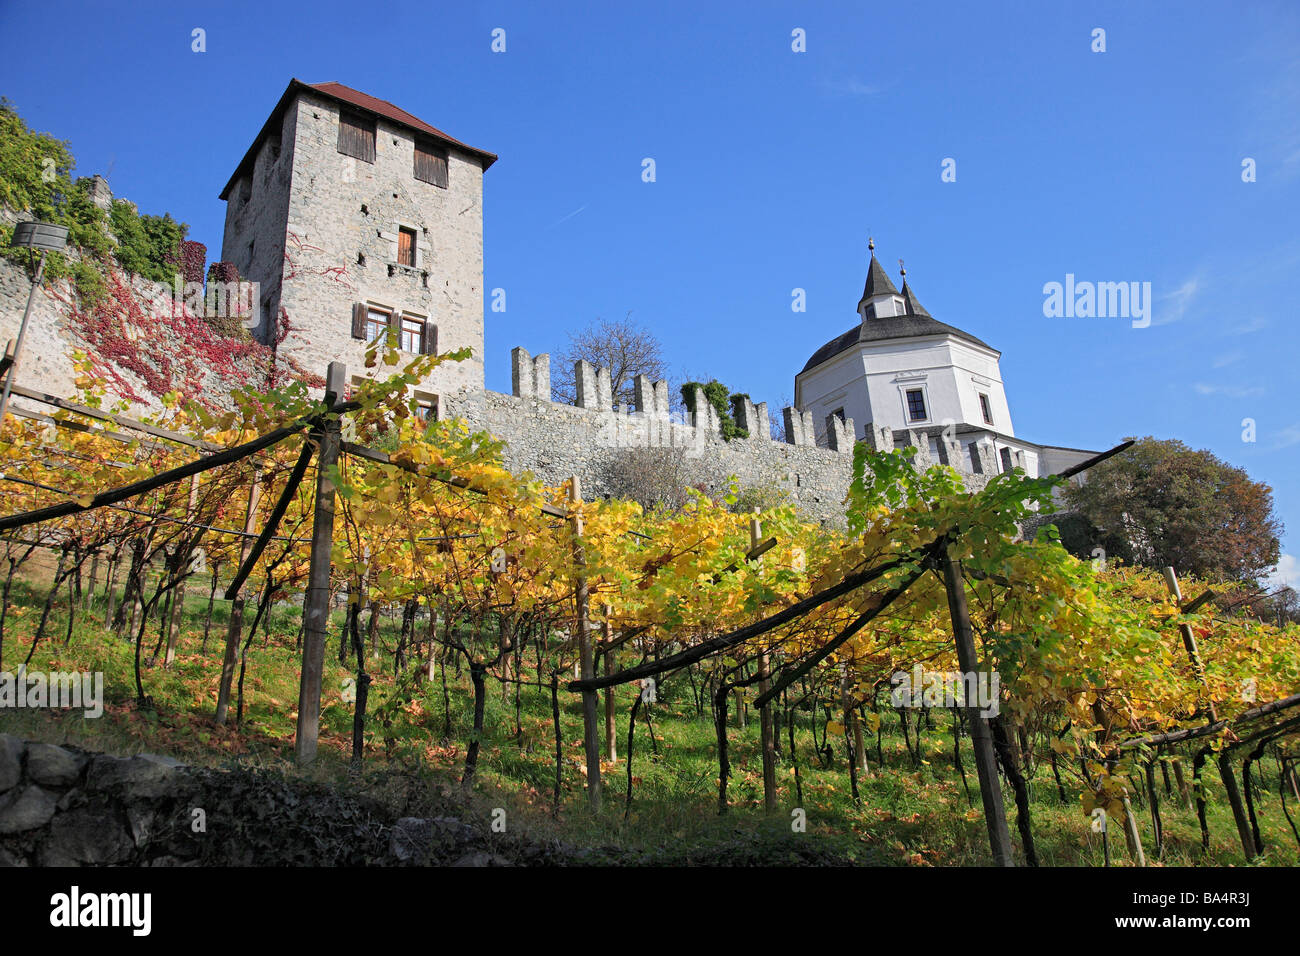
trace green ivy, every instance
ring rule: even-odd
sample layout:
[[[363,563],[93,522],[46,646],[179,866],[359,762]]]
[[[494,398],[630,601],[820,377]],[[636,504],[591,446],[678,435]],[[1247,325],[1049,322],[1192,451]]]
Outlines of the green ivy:
[[[8,100],[0,98],[0,204],[26,217],[68,227],[68,248],[78,250],[80,257],[57,253],[46,254],[45,278],[48,283],[70,278],[84,302],[96,301],[105,294],[102,271],[115,260],[124,271],[169,284],[179,268],[179,246],[189,228],[169,216],[139,215],[130,203],[116,200],[109,215],[91,200],[91,179],[72,180],[75,160],[66,142],[30,129]],[[12,227],[0,228],[0,256],[26,265],[31,259],[28,249],[12,246]]]
[[[738,405],[740,400],[750,396],[743,393],[730,394],[727,386],[714,379],[707,383],[689,382],[680,387],[684,403],[690,413],[695,413],[694,401],[696,388],[702,389],[706,398],[716,411],[719,419],[722,437],[726,442],[738,438],[748,438],[748,430],[739,426],[732,414],[731,409]]]
[[[159,216],[137,214],[132,204],[122,200],[114,200],[109,218],[112,231],[117,240],[116,257],[124,270],[157,282],[171,283],[179,268],[179,247],[186,234],[187,227],[171,218],[170,214]]]

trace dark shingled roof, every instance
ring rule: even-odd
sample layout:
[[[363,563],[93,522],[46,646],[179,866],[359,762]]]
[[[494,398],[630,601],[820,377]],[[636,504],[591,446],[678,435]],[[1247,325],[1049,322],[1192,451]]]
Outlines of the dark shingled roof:
[[[309,91],[346,104],[354,110],[383,118],[390,122],[423,134],[481,160],[484,172],[497,160],[497,155],[470,146],[453,138],[393,104],[334,82],[308,84],[293,78],[218,198],[224,200],[233,188],[238,179],[252,167],[262,142],[269,134],[279,129],[284,111],[294,96],[303,91]]]
[[[898,291],[877,259],[872,253],[869,270],[860,303],[878,295],[898,295]]]
[[[952,326],[938,321],[927,314],[913,314],[900,316],[873,316],[826,343],[815,352],[801,371],[805,372],[852,348],[857,344],[901,338],[912,338],[935,335],[951,335],[983,347],[998,351],[978,338]]]
[[[914,294],[908,286],[906,280],[904,280],[901,294],[905,302],[906,310],[907,314],[913,315],[929,316],[928,312],[916,299]]]

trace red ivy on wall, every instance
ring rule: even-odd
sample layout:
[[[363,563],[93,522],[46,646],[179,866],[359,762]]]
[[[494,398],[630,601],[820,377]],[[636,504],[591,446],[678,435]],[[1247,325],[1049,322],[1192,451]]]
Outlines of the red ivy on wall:
[[[190,240],[183,240],[181,244],[182,273],[186,282],[200,283],[204,281],[204,273],[206,262],[206,246],[202,243]]]
[[[237,267],[231,262],[222,261],[212,263],[208,271],[208,282],[215,281],[225,284],[239,281],[239,275]]]
[[[232,389],[248,384],[272,389],[293,378],[320,387],[324,379],[308,372],[291,359],[277,355],[276,348],[292,330],[287,312],[281,308],[273,344],[267,345],[249,339],[227,335],[187,309],[182,300],[162,296],[153,301],[137,292],[123,273],[113,269],[105,276],[107,293],[98,303],[85,308],[74,298],[59,298],[66,308],[67,328],[83,344],[97,375],[108,381],[111,391],[132,402],[146,403],[173,390],[209,409],[219,409]],[[212,271],[222,273],[229,263],[215,263]]]

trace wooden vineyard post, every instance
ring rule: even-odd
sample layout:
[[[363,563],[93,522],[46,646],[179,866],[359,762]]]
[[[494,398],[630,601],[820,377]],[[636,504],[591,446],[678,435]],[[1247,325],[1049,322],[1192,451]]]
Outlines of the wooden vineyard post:
[[[1252,833],[1249,827],[1232,766],[1226,751],[1220,756],[1220,768],[1222,780],[1234,818],[1245,858],[1249,863],[1257,855]],[[1194,632],[1189,624],[1183,623],[1179,627],[1185,649],[1194,668],[1199,682],[1205,686],[1204,667],[1199,652]],[[1182,603],[1182,595],[1174,567],[1164,567],[1163,574],[1167,588],[1176,605]],[[1206,718],[1208,723],[1214,723],[1218,721],[1217,710],[1213,701],[1206,698]],[[1176,773],[1181,780],[1181,767],[1175,764]]]
[[[586,561],[582,543],[583,521],[580,512],[576,511],[572,516],[573,530],[573,554],[577,573],[575,593],[577,638],[579,647],[579,660],[581,679],[590,680],[595,678],[594,656],[588,619],[589,594],[585,570]],[[593,813],[601,809],[600,751],[598,720],[598,698],[595,689],[582,690],[585,754],[589,801]],[[578,506],[582,503],[580,478],[575,474],[570,481],[570,501]]]
[[[242,620],[245,603],[241,590],[232,600],[220,681],[215,721],[218,726],[224,725],[227,719],[231,692],[242,628]],[[252,535],[261,493],[261,477],[256,475],[250,488],[242,539],[239,566],[243,564],[252,548]]]
[[[93,604],[93,596],[96,583],[97,574],[100,558],[98,549],[93,553],[90,570],[88,586],[85,591],[83,597],[83,611],[89,609]]]
[[[1199,681],[1205,684],[1204,669],[1199,653],[1194,632],[1189,624],[1179,624],[1179,628],[1185,648],[1194,667]],[[1164,567],[1163,574],[1167,588],[1174,600],[1175,604],[1181,604],[1182,600],[1181,590],[1173,567]],[[1208,721],[1212,723],[1218,721],[1216,709],[1212,701],[1207,701],[1208,711]]]
[[[1010,837],[998,777],[993,741],[987,721],[979,712],[978,702],[966,700],[966,710],[986,823],[995,865],[1009,867],[1014,866]],[[964,675],[975,675],[978,665],[977,654],[965,595],[962,575],[952,554],[950,545],[945,545],[940,554],[960,669]]]
[[[169,669],[175,661],[178,632],[183,620],[183,608],[185,592],[184,581],[176,586],[171,619],[168,623],[164,667]],[[193,521],[197,508],[199,489],[199,475],[192,475],[186,514],[186,521]],[[177,567],[177,574],[182,570]]]
[[[604,689],[604,711],[607,760],[611,763],[617,761],[617,739],[615,690],[612,685]],[[613,633],[611,617],[612,609],[609,605],[604,605],[603,633],[604,651],[604,672],[607,677],[613,673],[616,652],[613,646]]]
[[[764,792],[764,808],[767,813],[774,813],[777,809],[777,788],[775,762],[773,716],[769,702],[760,707],[760,730]],[[768,654],[765,650],[759,654],[759,691],[760,697],[768,692],[770,674]],[[750,523],[751,551],[757,548],[761,537],[761,523],[758,517],[752,517]]]
[[[317,462],[317,479],[308,583],[304,600],[303,660],[301,673],[295,746],[295,754],[300,765],[310,765],[317,755],[323,667],[330,606],[330,579],[332,542],[335,511],[335,487],[328,473],[339,456],[341,423],[337,418],[326,418],[313,436],[319,443]],[[342,398],[345,390],[345,365],[339,362],[330,362],[327,369],[325,402],[327,406]]]
[[[1139,826],[1131,805],[1130,797],[1126,794],[1120,799],[1123,805],[1126,843],[1128,852],[1137,867],[1142,868],[1146,866],[1146,860]]]

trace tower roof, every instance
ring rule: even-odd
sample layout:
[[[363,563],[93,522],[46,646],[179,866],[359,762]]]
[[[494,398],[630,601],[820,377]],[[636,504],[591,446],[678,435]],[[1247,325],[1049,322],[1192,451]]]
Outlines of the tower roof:
[[[898,291],[883,268],[872,252],[868,274],[861,299],[858,305],[877,296],[888,295],[899,295]]]
[[[904,300],[907,315],[929,316],[928,312],[917,300],[914,294],[904,278],[901,295]]]
[[[806,372],[859,344],[896,339],[905,339],[939,335],[950,335],[992,351],[997,352],[992,346],[967,332],[937,320],[927,314],[907,314],[909,315],[873,317],[862,322],[826,343],[814,352],[801,371]]]
[[[306,91],[346,104],[350,109],[382,118],[391,123],[415,131],[481,160],[484,172],[497,160],[497,155],[471,146],[456,139],[391,103],[335,82],[308,84],[294,78],[290,83],[219,196],[225,200],[240,177],[252,168],[258,151],[264,139],[279,128],[284,112],[295,96]]]
[[[901,296],[905,304],[904,315],[872,315],[864,317],[860,323],[826,343],[814,352],[799,374],[806,372],[861,344],[888,340],[917,338],[939,335],[950,335],[999,354],[992,346],[965,331],[934,319],[920,303],[906,281],[906,271],[903,272],[903,286],[901,294],[895,287],[884,269],[874,255],[874,241],[868,245],[872,251],[870,265],[863,296],[858,305],[860,313],[864,302],[878,296]]]

